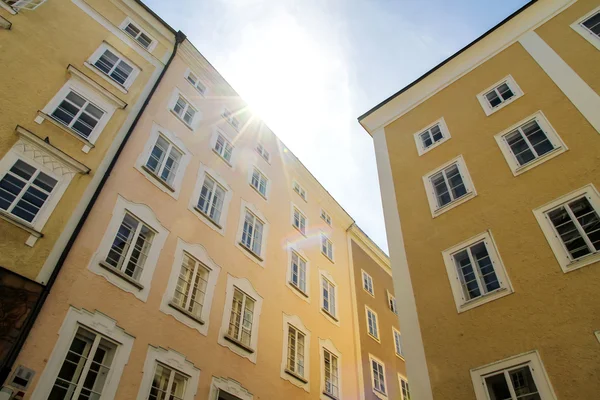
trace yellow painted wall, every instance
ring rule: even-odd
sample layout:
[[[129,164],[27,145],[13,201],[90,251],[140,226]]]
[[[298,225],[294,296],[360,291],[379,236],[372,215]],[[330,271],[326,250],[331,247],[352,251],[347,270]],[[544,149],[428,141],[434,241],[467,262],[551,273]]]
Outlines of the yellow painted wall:
[[[567,274],[563,273],[532,213],[533,209],[589,183],[600,186],[600,136],[521,46],[517,42],[386,127],[385,131],[410,272],[433,392],[435,399],[476,399],[468,370],[534,349],[538,350],[559,399],[594,399],[600,390],[600,345],[592,332],[600,328],[599,290],[600,264],[596,263]],[[457,313],[441,251],[490,228],[514,288],[515,293],[462,313]],[[539,110],[542,111],[568,147],[568,151],[516,177],[511,172],[493,136]],[[422,178],[425,174],[462,153],[478,195],[467,202],[432,219]],[[509,74],[513,75],[525,95],[487,118],[475,95]],[[444,116],[452,139],[420,157],[417,153],[413,133]],[[538,30],[558,52],[566,46],[572,49],[564,58],[576,57],[577,46],[586,45],[575,35],[568,35],[559,47],[553,40],[569,27],[557,27],[555,33],[551,25],[570,21],[574,16],[556,18]],[[572,67],[598,87],[597,62],[585,61],[598,59],[597,50],[587,45],[587,53]],[[596,2],[579,1],[578,12],[582,14]]]
[[[18,139],[14,131],[16,126],[21,125],[42,138],[48,137],[52,145],[91,168],[90,175],[76,174],[42,231],[44,235],[32,248],[24,244],[30,234],[6,221],[0,220],[0,265],[31,279],[35,279],[43,264],[101,162],[112,142],[156,68],[121,40],[85,13],[71,1],[48,1],[33,11],[22,11],[13,16],[0,7],[0,14],[13,23],[11,30],[3,30],[0,35],[0,63],[2,70],[0,77],[0,86],[4,95],[0,97],[0,158],[8,151]],[[83,143],[46,120],[40,125],[34,122],[37,112],[44,107],[71,76],[66,70],[69,63],[128,104],[124,110],[117,109],[97,140],[93,149],[87,154],[81,151]],[[103,42],[107,42],[140,67],[141,71],[127,93],[123,93],[83,64]],[[118,25],[127,16],[110,2],[95,1],[90,3],[105,3],[101,11]],[[156,48],[164,53],[167,44],[162,43]]]

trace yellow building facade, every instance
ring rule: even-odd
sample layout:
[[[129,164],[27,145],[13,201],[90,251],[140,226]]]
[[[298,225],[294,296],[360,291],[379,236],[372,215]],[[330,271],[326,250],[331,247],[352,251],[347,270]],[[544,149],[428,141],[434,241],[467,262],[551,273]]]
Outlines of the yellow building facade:
[[[600,174],[598,168],[600,156],[600,77],[596,67],[600,61],[600,3],[596,0],[551,0],[531,2],[474,42],[358,119],[374,138],[394,280],[412,395],[418,399],[594,399],[600,388],[600,312],[597,286],[600,276]]]

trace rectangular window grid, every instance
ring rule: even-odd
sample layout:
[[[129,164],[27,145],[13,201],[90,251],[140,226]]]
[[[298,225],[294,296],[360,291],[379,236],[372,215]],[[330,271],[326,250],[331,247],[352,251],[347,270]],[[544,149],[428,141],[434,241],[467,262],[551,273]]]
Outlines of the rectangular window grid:
[[[403,356],[402,348],[401,335],[397,330],[393,329],[394,340],[395,346],[395,353],[400,356]]]
[[[226,109],[225,109],[222,114],[223,118],[229,122],[235,130],[239,130],[239,120],[235,117],[234,116],[230,110]]]
[[[386,394],[385,376],[384,372],[384,368],[382,364],[375,360],[371,359],[373,379],[374,390],[375,390],[383,394]]]
[[[206,91],[206,87],[196,76],[196,75],[191,72],[189,72],[186,78],[190,84],[196,88],[200,93],[200,94],[204,95]]]
[[[321,251],[325,256],[331,260],[333,260],[333,244],[330,239],[326,236],[325,235],[321,235]]]
[[[173,108],[174,113],[180,117],[187,125],[191,127],[193,122],[196,111],[182,96],[179,96]]]
[[[331,217],[326,211],[322,209],[321,212],[321,219],[325,221],[327,224],[331,226],[332,222]]]
[[[335,287],[329,280],[324,277],[322,277],[323,303],[322,306],[325,311],[331,315],[335,317],[335,303],[336,299],[335,292]]]
[[[122,29],[127,33],[140,44],[143,48],[149,49],[153,41],[148,35],[142,32],[140,28],[131,22],[130,22]]]
[[[299,254],[292,250],[291,261],[291,284],[298,288],[303,292],[306,293],[306,261]]]
[[[540,400],[542,399],[532,375],[532,371],[528,365],[522,365],[516,367],[496,372],[487,376],[483,377],[487,391],[491,399],[514,400],[519,400],[523,399],[530,400]]]
[[[233,302],[232,305],[228,332],[228,336],[248,347],[250,347],[251,343],[254,309],[255,301],[237,288],[234,288]]]
[[[372,311],[368,307],[366,311],[367,313],[368,334],[377,339],[379,339],[378,330],[377,315]]]
[[[265,161],[269,162],[270,158],[270,154],[269,153],[264,147],[261,143],[257,143],[256,151],[257,149],[257,151]]]
[[[439,124],[436,124],[419,135],[422,145],[422,149],[426,149],[430,147],[444,138],[442,131]]]
[[[74,91],[70,91],[67,95],[61,102],[51,115],[53,119],[71,129],[85,139],[89,138],[94,129],[105,113],[103,110]]]
[[[398,313],[397,308],[396,298],[392,295],[389,292],[388,294],[388,303],[390,310],[394,312],[396,314]]]
[[[157,362],[154,377],[152,382],[148,400],[183,400],[184,396],[188,377],[160,363]]]
[[[5,0],[5,2],[9,5],[11,5],[14,9],[19,10],[24,9],[29,10],[33,10],[35,9],[46,1],[47,0]]]
[[[100,57],[94,62],[94,66],[120,85],[124,86],[134,69],[131,65],[108,49],[106,49]]]
[[[504,82],[485,94],[484,96],[488,102],[491,108],[494,108],[498,106],[511,98],[515,95],[513,91],[509,86],[508,82]]]
[[[298,183],[294,181],[293,184],[293,190],[304,200],[306,200],[306,193],[305,189],[300,186],[299,183]]]
[[[293,226],[297,229],[304,235],[306,234],[306,217],[296,208],[294,208],[293,222]]]
[[[173,183],[179,165],[182,157],[183,153],[164,137],[159,135],[155,144],[146,163],[146,167],[150,170],[163,181],[170,185]]]
[[[233,149],[232,145],[223,135],[219,134],[216,141],[215,146],[215,151],[224,159],[229,162],[231,162],[231,158]]]
[[[173,299],[175,304],[198,318],[201,317],[202,310],[206,293],[209,274],[209,269],[199,261],[184,252],[182,264]]]
[[[457,163],[454,163],[441,171],[433,175],[429,178],[434,190],[438,208],[440,208],[460,198],[468,193],[464,180]]]
[[[463,293],[463,297],[465,301],[473,300],[501,288],[502,284],[497,275],[485,241],[480,241],[454,254],[452,257],[456,266]]]
[[[400,378],[401,392],[402,399],[400,400],[411,400],[409,386],[408,382],[404,379]]]
[[[555,147],[548,136],[540,126],[536,120],[534,120],[524,124],[503,137],[510,149],[519,166],[524,165],[555,149]]]
[[[214,222],[219,224],[223,206],[226,190],[207,174],[206,176],[201,191],[197,206],[200,211]]]
[[[292,372],[304,378],[304,369],[305,335],[293,326],[288,324],[288,348],[287,369]]]
[[[338,358],[333,354],[327,350],[323,348],[324,354],[324,369],[325,393],[334,397],[337,398],[339,397],[339,386],[338,363]]]
[[[599,11],[582,22],[581,21],[581,25],[593,34],[598,37],[600,37],[600,13]]]
[[[251,185],[262,195],[266,197],[267,187],[267,181],[268,181],[265,175],[261,173],[258,169],[254,168],[251,180]]]
[[[248,211],[246,213],[243,229],[242,236],[242,245],[254,253],[259,256],[261,255],[262,237],[263,230],[264,224],[255,215]]]
[[[374,291],[373,280],[371,276],[367,273],[364,271],[362,271],[362,275],[363,287],[367,292],[374,296]]]

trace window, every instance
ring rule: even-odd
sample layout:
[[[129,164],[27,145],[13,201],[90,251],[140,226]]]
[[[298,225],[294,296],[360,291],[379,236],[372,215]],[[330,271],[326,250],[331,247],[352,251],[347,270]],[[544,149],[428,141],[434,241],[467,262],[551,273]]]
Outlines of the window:
[[[594,46],[600,51],[600,7],[597,7],[570,25],[572,29],[573,29]]]
[[[506,295],[512,293],[512,288],[490,231],[488,231],[467,240],[442,252],[457,306],[457,310],[461,312]]]
[[[251,186],[255,189],[265,198],[267,194],[267,184],[268,180],[265,175],[256,168],[254,168],[252,174],[250,182]]]
[[[239,121],[232,113],[229,109],[224,109],[223,114],[222,112],[222,117],[231,124],[231,125],[236,131],[239,130]]]
[[[52,112],[50,116],[55,120],[72,130],[85,139],[89,139],[92,133],[106,112],[71,89],[64,98]]]
[[[476,195],[476,193],[472,184],[462,156],[460,156],[434,171],[424,176],[425,185],[432,215],[434,217],[468,200]]]
[[[17,11],[22,9],[29,10],[33,10],[35,9],[45,2],[47,0],[4,0],[7,4],[13,7]]]
[[[410,394],[409,385],[407,380],[402,378],[403,377],[399,377],[401,392],[401,400],[409,400],[411,399]]]
[[[584,20],[581,24],[583,26],[597,37],[600,37],[600,12],[596,12],[596,13]]]
[[[144,267],[155,232],[148,226],[129,213],[126,213],[116,234],[114,240],[106,258],[105,262],[126,276],[138,281]]]
[[[229,328],[227,333],[228,337],[241,344],[247,347],[251,346],[252,327],[254,315],[254,310],[255,300],[248,296],[243,292],[237,288],[235,288],[229,322]]]
[[[333,244],[329,238],[325,235],[321,233],[321,251],[329,260],[333,261]]]
[[[172,110],[184,123],[190,127],[192,127],[196,113],[196,111],[190,104],[183,96],[179,95],[174,105]]]
[[[391,311],[395,313],[396,314],[398,313],[397,308],[396,298],[388,291],[387,293],[388,295],[388,305]]]
[[[48,398],[55,399],[85,398],[89,399],[100,398],[107,380],[117,348],[117,344],[100,334],[79,326],[68,350]]]
[[[35,167],[20,159],[17,159],[12,166],[5,174],[0,181],[0,209],[25,221],[32,224],[40,211],[48,201],[58,181],[54,178]]]
[[[477,95],[479,101],[485,112],[488,116],[509,104],[524,94],[513,78],[509,75]]]
[[[125,88],[129,88],[140,70],[130,61],[126,59],[115,50],[104,43],[90,58],[89,63],[93,65],[96,69],[100,71],[114,82]]]
[[[379,335],[378,324],[377,315],[374,311],[369,308],[365,306],[366,312],[368,330],[368,334],[372,337],[378,341],[379,341]]]
[[[443,117],[441,119],[416,132],[413,136],[416,144],[419,156],[433,149],[449,139],[451,136]]]
[[[198,78],[193,72],[189,71],[187,74],[186,78],[190,84],[196,88],[200,94],[204,95],[206,92],[206,87]]]
[[[373,280],[371,276],[366,272],[362,269],[362,275],[363,289],[368,292],[371,296],[374,296],[374,291]]]
[[[321,209],[321,215],[320,215],[322,220],[323,220],[330,226],[332,225],[332,221],[331,217],[325,210]]]
[[[269,153],[261,143],[259,143],[261,142],[257,143],[256,151],[257,151],[265,161],[270,162],[270,155]]]
[[[401,336],[400,332],[394,328],[392,328],[393,332],[395,347],[395,352],[397,356],[403,357],[402,347]]]
[[[567,150],[566,146],[554,130],[541,111],[535,114],[522,121],[501,133],[496,135],[495,137],[506,160],[515,176]]]
[[[183,153],[178,149],[162,135],[159,135],[155,144],[145,165],[146,168],[155,176],[170,186],[172,186]]]
[[[197,319],[201,318],[205,295],[207,290],[208,280],[210,272],[208,268],[190,255],[184,252],[183,259],[177,284],[172,302],[179,308]]]
[[[142,29],[131,21],[126,21],[125,25],[122,29],[134,39],[143,47],[149,50],[153,42],[152,38],[146,33],[142,31]]]
[[[534,213],[563,271],[567,272],[600,260],[600,196],[594,186],[588,185],[535,210]]]
[[[533,351],[482,367],[471,370],[472,378],[477,400],[497,399],[510,400],[530,399],[535,400],[546,400],[555,399],[546,375],[538,353]]]
[[[305,339],[305,335],[299,330],[292,325],[288,325],[287,368],[287,370],[300,377],[304,377]]]
[[[322,309],[328,314],[336,318],[336,289],[334,284],[324,276],[321,277],[322,283]]]
[[[206,173],[205,177],[198,201],[197,209],[211,220],[217,224],[220,224],[220,219],[224,203],[226,190],[210,176]]]
[[[176,371],[160,363],[157,363],[153,380],[152,381],[150,393],[147,400],[160,400],[164,399],[175,400],[182,400],[186,391],[187,377]]]
[[[302,199],[306,201],[306,192],[305,190],[298,182],[294,181],[293,182],[293,189]]]
[[[291,259],[291,272],[290,283],[297,288],[302,292],[306,294],[307,290],[307,281],[306,277],[307,273],[307,264],[305,259],[300,256],[297,252],[292,250]]]
[[[218,154],[225,160],[229,163],[231,162],[232,153],[233,151],[233,147],[231,143],[226,139],[224,135],[218,134],[215,144],[214,150]]]
[[[337,356],[328,350],[323,348],[324,366],[324,393],[335,398],[339,398],[339,379],[338,360]]]
[[[386,395],[387,392],[385,378],[385,369],[384,364],[370,355],[371,369],[372,378],[373,390],[382,394]]]
[[[258,256],[261,256],[262,239],[264,223],[260,220],[254,214],[247,210],[246,211],[241,242],[243,246]]]
[[[293,207],[293,219],[292,223],[294,227],[298,230],[304,235],[306,235],[306,218],[302,212],[300,211],[295,207]]]

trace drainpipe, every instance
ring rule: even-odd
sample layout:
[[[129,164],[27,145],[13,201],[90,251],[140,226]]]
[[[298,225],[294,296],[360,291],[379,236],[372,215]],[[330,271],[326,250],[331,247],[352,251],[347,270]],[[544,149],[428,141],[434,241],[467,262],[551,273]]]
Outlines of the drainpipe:
[[[5,364],[0,372],[0,386],[4,384],[11,371],[14,364],[36,320],[39,315],[53,285],[73,245],[88,217],[111,173],[121,153],[159,85],[168,69],[177,52],[179,45],[186,39],[186,35],[179,30],[175,35],[175,44],[171,55],[133,122],[126,134],[115,154],[96,189],[62,253],[47,283],[44,287],[40,296],[36,302],[32,311],[17,339],[7,356]]]

